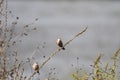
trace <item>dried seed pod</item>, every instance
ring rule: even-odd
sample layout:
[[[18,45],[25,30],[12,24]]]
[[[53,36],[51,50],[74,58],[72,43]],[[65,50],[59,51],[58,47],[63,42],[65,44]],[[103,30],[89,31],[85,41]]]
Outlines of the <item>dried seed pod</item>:
[[[0,47],[3,47],[4,45],[4,40],[2,39],[0,39]]]
[[[0,46],[0,55],[1,57],[4,53],[3,47],[2,49]]]

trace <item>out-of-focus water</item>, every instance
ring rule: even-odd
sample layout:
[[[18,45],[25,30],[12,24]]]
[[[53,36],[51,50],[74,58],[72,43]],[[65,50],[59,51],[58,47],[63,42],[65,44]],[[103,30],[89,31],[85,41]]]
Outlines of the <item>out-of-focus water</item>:
[[[51,67],[56,67],[57,73],[58,71],[58,78],[62,80],[66,80],[66,78],[66,77],[70,77],[67,79],[71,80],[70,72],[72,69],[71,64],[77,65],[76,64],[76,57],[79,57],[79,66],[83,67],[85,64],[84,68],[88,70],[90,69],[90,66],[96,57],[99,53],[103,53],[104,54],[103,59],[103,61],[108,60],[113,54],[120,46],[120,36],[119,38],[120,32],[120,2],[118,1],[9,1],[9,8],[12,12],[13,16],[19,16],[18,25],[17,29],[21,29],[25,24],[33,23],[35,18],[39,18],[39,20],[35,22],[35,23],[30,26],[34,27],[38,27],[36,31],[31,31],[27,37],[22,37],[22,43],[18,44],[16,47],[19,53],[20,58],[23,59],[29,57],[38,45],[38,44],[42,45],[40,46],[40,52],[38,52],[34,55],[40,64],[42,63],[42,57],[43,55],[47,56],[52,52],[58,48],[56,44],[56,39],[60,37],[62,38],[63,42],[65,42],[70,39],[77,33],[81,31],[87,26],[89,26],[87,30],[84,34],[77,38],[71,43],[67,46],[65,51],[62,51],[48,62],[48,63],[43,69],[41,72],[42,76],[46,76],[46,73],[50,70],[47,70]],[[11,23],[15,19],[11,18],[10,18]],[[44,48],[41,47],[43,45],[46,47]],[[46,42],[46,44],[43,43]]]

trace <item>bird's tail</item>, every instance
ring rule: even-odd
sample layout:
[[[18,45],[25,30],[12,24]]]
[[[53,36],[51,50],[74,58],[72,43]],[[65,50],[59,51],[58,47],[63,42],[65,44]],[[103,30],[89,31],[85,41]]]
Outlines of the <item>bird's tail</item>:
[[[38,69],[37,73],[40,74],[39,70]]]
[[[62,47],[63,50],[66,50],[64,49],[66,48]]]

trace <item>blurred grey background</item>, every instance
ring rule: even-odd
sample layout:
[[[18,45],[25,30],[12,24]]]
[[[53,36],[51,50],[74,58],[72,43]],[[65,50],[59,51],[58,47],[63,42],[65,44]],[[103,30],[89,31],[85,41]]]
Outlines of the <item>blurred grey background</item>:
[[[18,51],[20,58],[24,60],[32,55],[36,49],[37,46],[40,46],[40,49],[33,55],[36,59],[35,60],[39,62],[40,65],[44,59],[43,56],[49,57],[50,53],[57,49],[58,47],[56,44],[56,39],[60,37],[63,41],[64,43],[70,39],[76,34],[81,31],[87,26],[89,26],[88,27],[87,31],[67,46],[65,51],[61,51],[58,55],[54,56],[44,67],[41,72],[41,78],[45,79],[44,78],[48,76],[49,68],[54,67],[56,68],[57,76],[60,80],[72,80],[71,75],[72,72],[75,71],[71,65],[75,65],[76,67],[80,67],[89,70],[91,69],[90,65],[92,64],[96,57],[100,53],[104,54],[103,55],[102,61],[104,62],[109,61],[114,52],[120,47],[120,1],[110,0],[91,0],[93,1],[87,0],[34,0],[9,0],[8,3],[8,7],[11,12],[12,10],[13,17],[9,16],[10,18],[10,22],[15,21],[15,20],[14,16],[18,16],[19,18],[17,26],[18,33],[25,25],[30,24],[30,28],[35,27],[38,29],[34,31],[30,31],[26,37],[21,37],[22,43],[18,44],[15,49]],[[40,19],[37,21],[33,21],[37,18]],[[79,57],[79,61],[76,60],[77,57]],[[26,73],[29,74],[29,71]]]

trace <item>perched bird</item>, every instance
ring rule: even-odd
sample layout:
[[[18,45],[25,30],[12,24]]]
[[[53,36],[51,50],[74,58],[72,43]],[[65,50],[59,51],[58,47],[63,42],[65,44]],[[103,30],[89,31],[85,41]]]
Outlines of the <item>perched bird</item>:
[[[56,43],[58,43],[56,44],[64,50],[66,49],[64,48],[63,43],[60,38],[58,38]]]
[[[33,67],[34,70],[38,72],[36,73],[39,73],[39,64],[38,66],[37,62],[35,62],[32,67]]]

